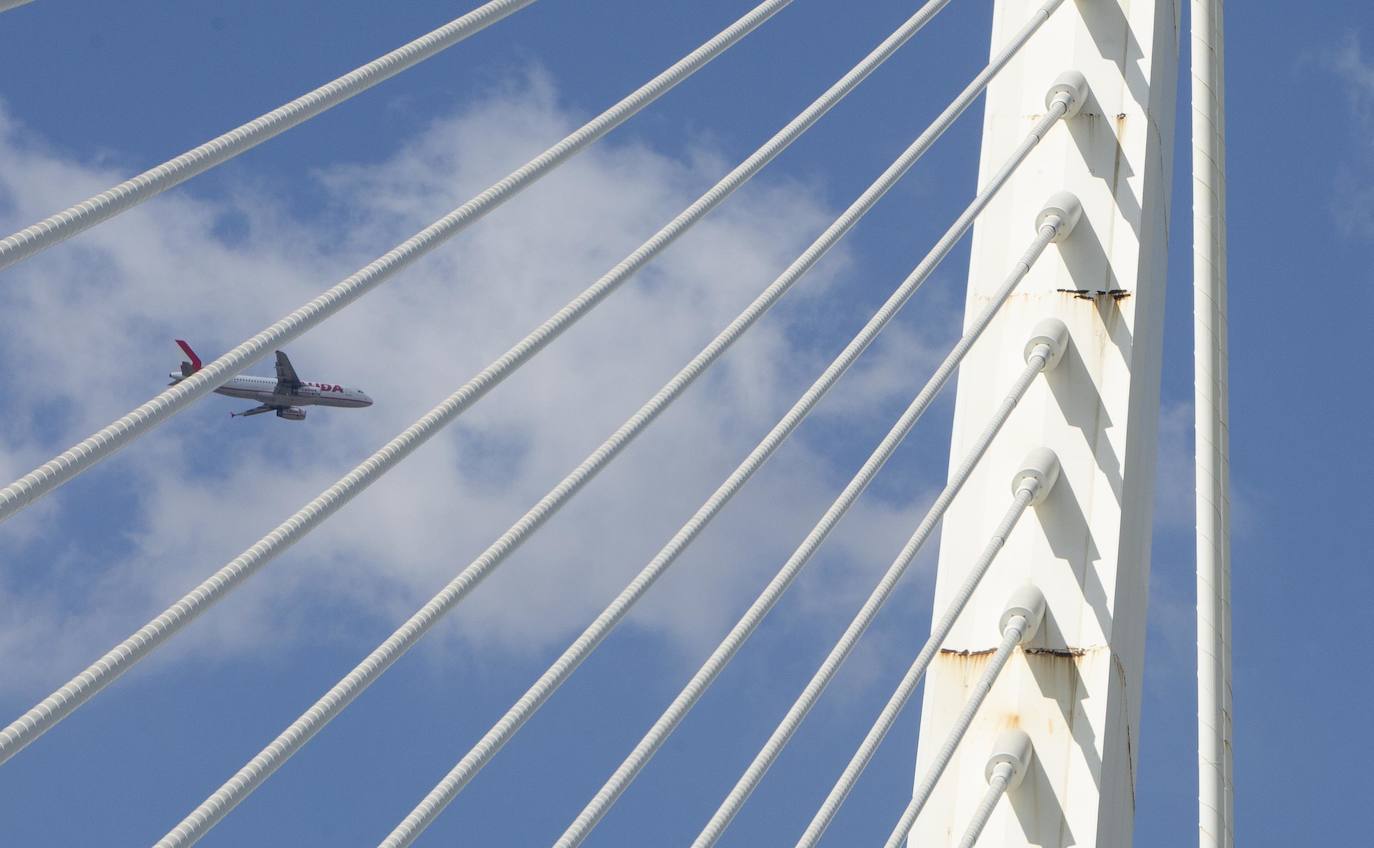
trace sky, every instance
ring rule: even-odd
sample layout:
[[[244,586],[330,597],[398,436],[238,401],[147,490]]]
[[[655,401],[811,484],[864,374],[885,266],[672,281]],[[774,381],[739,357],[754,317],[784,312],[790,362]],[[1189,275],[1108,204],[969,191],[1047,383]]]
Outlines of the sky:
[[[146,845],[169,829],[460,569],[674,373],[888,164],[985,62],[990,3],[959,0],[756,180],[415,456],[0,771],[0,846]],[[378,403],[366,412],[312,410],[306,423],[228,419],[244,402],[211,396],[0,528],[0,714],[16,717],[371,453],[621,258],[770,135],[912,12],[913,2],[800,0],[621,129],[288,349],[302,377],[362,386]],[[1374,10],[1358,0],[1328,0],[1321,15],[1296,15],[1278,2],[1228,6],[1233,564],[1238,837],[1247,845],[1358,844],[1366,831],[1352,814],[1374,788],[1358,754],[1372,697],[1361,624],[1374,588],[1360,528],[1370,526],[1367,343],[1374,306]],[[451,50],[132,212],[0,274],[0,475],[9,481],[161,390],[186,337],[208,361],[525,161],[743,14],[748,0],[543,0]],[[373,844],[392,828],[676,529],[810,382],[940,234],[976,181],[981,111],[975,106],[856,230],[630,448],[423,641],[203,841],[207,846]],[[239,124],[464,12],[475,2],[325,0],[92,4],[41,0],[0,16],[0,231],[11,232]],[[850,374],[605,643],[431,828],[422,844],[548,845],[577,813],[824,509],[958,333],[968,244],[957,249]],[[944,481],[952,404],[948,394],[921,423],[764,625],[588,841],[594,845],[684,844],[697,832],[811,673]],[[1185,846],[1195,838],[1190,232],[1184,73],[1176,157],[1136,844]],[[928,624],[936,545],[931,544],[722,843],[771,846],[795,838],[892,688]],[[919,718],[912,704],[832,826],[827,845],[881,840],[909,796]]]

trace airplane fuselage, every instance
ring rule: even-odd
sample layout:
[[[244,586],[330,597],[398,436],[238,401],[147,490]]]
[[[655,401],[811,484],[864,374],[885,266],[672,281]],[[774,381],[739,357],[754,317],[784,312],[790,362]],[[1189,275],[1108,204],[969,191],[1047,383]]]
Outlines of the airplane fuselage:
[[[277,376],[273,378],[244,375],[232,377],[213,390],[217,394],[258,402],[259,406],[240,412],[231,412],[231,417],[246,417],[275,412],[277,418],[292,421],[303,421],[306,417],[306,406],[349,408],[371,407],[373,401],[363,390],[338,384],[302,381],[286,354],[280,350],[275,352]],[[177,339],[177,344],[189,360],[181,363],[180,371],[169,374],[174,385],[201,371],[202,363],[199,357],[185,340]]]
[[[223,385],[215,389],[215,393],[262,403],[295,406],[318,406],[348,408],[360,408],[370,406],[373,402],[363,391],[336,384],[316,383],[311,382],[303,383],[288,394],[277,393],[278,380],[272,378],[241,375],[230,379]]]

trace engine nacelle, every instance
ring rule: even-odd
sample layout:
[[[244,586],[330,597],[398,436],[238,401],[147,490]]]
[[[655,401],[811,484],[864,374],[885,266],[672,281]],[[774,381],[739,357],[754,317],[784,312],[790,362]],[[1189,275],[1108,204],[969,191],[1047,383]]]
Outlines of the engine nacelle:
[[[288,408],[280,409],[276,410],[277,417],[288,420],[295,421],[303,421],[306,417],[306,410],[295,407]]]

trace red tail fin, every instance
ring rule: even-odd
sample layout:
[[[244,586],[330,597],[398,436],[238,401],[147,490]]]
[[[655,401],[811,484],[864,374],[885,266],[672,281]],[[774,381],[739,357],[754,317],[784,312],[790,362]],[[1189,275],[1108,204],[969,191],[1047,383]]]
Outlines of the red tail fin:
[[[199,371],[202,367],[202,363],[200,359],[185,340],[177,339],[176,343],[185,354],[189,358],[192,372]]]

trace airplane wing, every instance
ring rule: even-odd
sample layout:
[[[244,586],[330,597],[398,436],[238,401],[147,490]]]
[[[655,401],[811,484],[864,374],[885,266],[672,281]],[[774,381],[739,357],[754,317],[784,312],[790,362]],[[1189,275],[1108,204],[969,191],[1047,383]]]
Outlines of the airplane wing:
[[[268,412],[273,412],[283,408],[282,406],[270,404],[264,404],[238,413],[231,412],[229,417],[244,417],[262,414]]]
[[[290,394],[303,384],[300,380],[291,362],[285,353],[279,350],[276,353],[276,368],[278,384],[275,390],[277,394]]]

